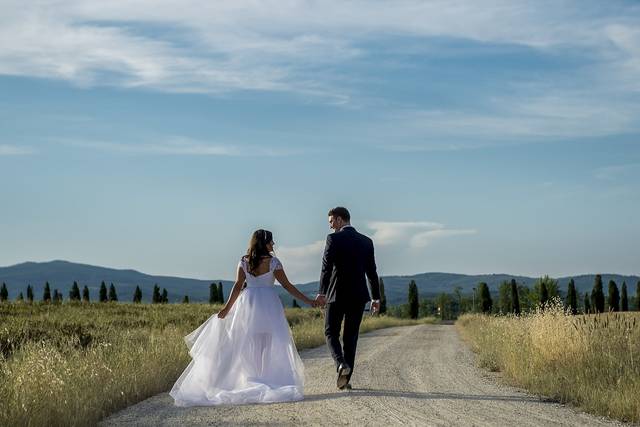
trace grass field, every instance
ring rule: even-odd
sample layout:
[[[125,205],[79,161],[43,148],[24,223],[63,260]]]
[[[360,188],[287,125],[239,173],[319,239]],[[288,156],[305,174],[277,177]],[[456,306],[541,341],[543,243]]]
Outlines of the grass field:
[[[518,317],[510,316],[464,315],[457,322],[458,329],[477,354],[481,365],[495,371],[501,371],[508,382],[525,388],[535,393],[576,405],[589,412],[626,421],[640,422],[640,313],[636,312],[575,316],[565,313],[561,305],[557,304],[544,311],[538,311]]]
[[[12,426],[93,425],[106,415],[163,391],[168,391],[190,360],[183,338],[220,308],[207,304],[168,304],[66,303],[61,305],[14,303],[1,303],[0,309],[0,425]],[[286,315],[299,350],[324,344],[322,313],[320,309],[286,309]],[[366,316],[360,331],[413,324],[430,320],[411,321],[382,316]]]

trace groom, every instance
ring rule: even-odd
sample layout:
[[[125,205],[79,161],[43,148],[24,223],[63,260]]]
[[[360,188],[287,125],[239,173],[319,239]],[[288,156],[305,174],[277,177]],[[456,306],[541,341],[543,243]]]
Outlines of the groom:
[[[325,306],[325,337],[337,369],[337,388],[342,389],[351,389],[349,382],[353,371],[360,323],[361,323],[366,303],[371,300],[364,275],[369,279],[373,299],[371,305],[371,313],[378,313],[380,306],[379,282],[375,263],[373,242],[370,238],[357,232],[350,222],[350,214],[345,207],[336,207],[328,212],[330,226],[335,232],[327,236],[322,263],[319,291],[315,301]],[[344,347],[340,344],[340,330],[344,319],[343,341]]]

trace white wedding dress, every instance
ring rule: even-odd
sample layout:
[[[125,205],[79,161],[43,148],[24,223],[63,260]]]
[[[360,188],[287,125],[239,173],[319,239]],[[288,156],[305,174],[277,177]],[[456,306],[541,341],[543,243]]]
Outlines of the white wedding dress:
[[[245,271],[247,286],[240,294],[224,319],[218,318],[216,312],[194,331],[184,337],[192,360],[178,379],[170,392],[176,406],[201,406],[227,404],[263,403],[303,400],[304,367],[296,348],[275,284],[274,270],[283,268],[280,261],[274,257],[270,261],[270,271],[258,276],[249,275],[247,263],[242,259],[238,265]]]

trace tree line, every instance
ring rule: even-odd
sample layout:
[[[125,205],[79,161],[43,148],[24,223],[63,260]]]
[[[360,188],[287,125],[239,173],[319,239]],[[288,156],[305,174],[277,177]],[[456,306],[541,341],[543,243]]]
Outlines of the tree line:
[[[631,306],[631,301],[635,299],[635,307],[640,311],[640,280],[636,285],[636,298],[630,298],[625,280],[619,289],[615,280],[608,280],[608,291],[605,297],[602,276],[598,273],[594,278],[594,284],[591,292],[587,292],[580,298],[573,279],[569,280],[564,298],[561,298],[558,281],[546,276],[536,281],[532,290],[523,285],[517,285],[513,279],[509,282],[504,282],[499,286],[497,305],[494,309],[490,293],[486,283],[479,283],[479,311],[487,313],[491,312],[520,314],[523,308],[529,311],[537,306],[544,307],[553,298],[559,298],[563,301],[565,306],[572,314],[629,311]]]
[[[91,302],[90,289],[85,285],[81,292],[77,281],[74,281],[69,291],[68,300],[72,302]],[[98,302],[118,302],[118,297],[115,285],[112,282],[107,289],[106,283],[102,281],[99,289]],[[45,303],[62,303],[64,299],[63,294],[56,288],[51,293],[51,287],[48,281],[45,284],[41,301]],[[213,304],[224,303],[224,292],[222,282],[210,284],[210,290],[209,303]],[[152,291],[151,303],[156,304],[169,303],[168,291],[163,287],[161,292],[159,285],[155,284]],[[26,290],[26,299],[22,291],[16,296],[16,301],[26,301],[30,303],[34,302],[34,292],[32,287],[29,283]],[[4,281],[0,287],[0,302],[8,301],[8,288]],[[142,303],[142,289],[137,285],[133,295],[132,303]],[[189,303],[189,295],[184,295],[182,302]]]
[[[504,281],[498,286],[497,295],[492,295],[487,282],[481,282],[474,288],[471,295],[463,295],[461,287],[455,287],[453,293],[443,293],[431,298],[419,298],[417,283],[412,279],[408,285],[407,303],[392,307],[388,310],[392,316],[417,319],[418,317],[435,316],[444,319],[456,319],[460,313],[471,312],[514,314],[530,311],[538,307],[544,308],[553,298],[560,298],[565,306],[572,314],[585,313],[599,313],[607,311],[629,311],[635,299],[635,309],[640,311],[640,280],[636,285],[636,297],[629,296],[627,285],[624,280],[620,288],[614,280],[608,281],[608,292],[605,297],[602,276],[599,274],[595,276],[593,289],[580,297],[572,278],[569,282],[563,298],[557,280],[544,276],[535,281],[532,288],[517,283],[515,279]]]

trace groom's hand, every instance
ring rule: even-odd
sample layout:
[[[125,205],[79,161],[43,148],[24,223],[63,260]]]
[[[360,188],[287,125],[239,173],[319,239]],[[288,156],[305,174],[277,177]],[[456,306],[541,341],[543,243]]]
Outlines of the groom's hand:
[[[380,307],[380,302],[378,301],[373,301],[371,304],[371,313],[375,315],[375,314],[379,313]]]
[[[318,294],[315,299],[317,306],[323,307],[326,303],[326,299],[325,295],[319,294]]]

